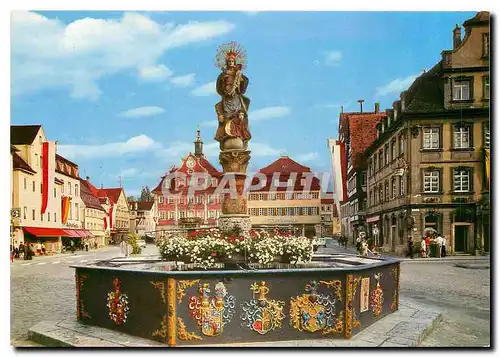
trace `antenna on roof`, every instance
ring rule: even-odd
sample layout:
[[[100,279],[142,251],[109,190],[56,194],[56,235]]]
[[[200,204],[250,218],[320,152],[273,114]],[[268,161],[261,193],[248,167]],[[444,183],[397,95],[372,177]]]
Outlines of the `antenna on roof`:
[[[344,113],[344,107],[343,106],[339,107],[341,108],[341,113]]]
[[[119,187],[122,188],[122,178],[120,174],[118,177],[119,185]]]

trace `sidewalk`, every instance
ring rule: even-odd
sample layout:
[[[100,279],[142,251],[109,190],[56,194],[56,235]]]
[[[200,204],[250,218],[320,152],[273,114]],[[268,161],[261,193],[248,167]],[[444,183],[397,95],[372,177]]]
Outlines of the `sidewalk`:
[[[44,255],[34,256],[32,260],[25,260],[22,258],[17,258],[10,264],[15,264],[24,263],[32,261],[37,261],[50,259],[55,258],[67,258],[78,257],[96,253],[108,251],[108,250],[113,248],[115,246],[107,246],[96,249],[94,249],[87,251],[83,251],[79,250],[74,252],[75,253],[67,252],[58,253],[51,255]]]

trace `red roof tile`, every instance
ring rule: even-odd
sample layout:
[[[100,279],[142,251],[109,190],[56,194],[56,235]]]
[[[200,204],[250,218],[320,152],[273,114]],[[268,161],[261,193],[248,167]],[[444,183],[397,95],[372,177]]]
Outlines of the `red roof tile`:
[[[281,156],[280,158],[269,165],[259,170],[259,172],[266,174],[272,174],[276,172],[283,173],[288,173],[297,172],[295,173],[309,172],[311,171],[309,167],[304,166],[291,159],[287,156]]]
[[[80,196],[86,207],[89,208],[97,209],[103,211],[105,209],[101,206],[99,198],[95,195],[92,192],[89,187],[89,184],[87,180],[81,179],[80,178],[81,185],[80,192]]]
[[[139,201],[137,202],[138,208],[138,210],[141,210],[150,211],[153,207],[154,202],[150,201],[152,202],[143,201]]]
[[[113,203],[117,203],[118,200],[123,189],[124,188],[104,188],[98,190],[98,197],[108,197]]]

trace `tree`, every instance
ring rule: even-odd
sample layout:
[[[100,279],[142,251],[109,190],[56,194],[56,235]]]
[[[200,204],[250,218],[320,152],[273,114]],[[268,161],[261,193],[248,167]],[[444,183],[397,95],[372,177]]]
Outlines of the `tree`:
[[[145,202],[149,202],[153,201],[153,197],[148,186],[144,186],[141,191],[140,200],[140,201]]]

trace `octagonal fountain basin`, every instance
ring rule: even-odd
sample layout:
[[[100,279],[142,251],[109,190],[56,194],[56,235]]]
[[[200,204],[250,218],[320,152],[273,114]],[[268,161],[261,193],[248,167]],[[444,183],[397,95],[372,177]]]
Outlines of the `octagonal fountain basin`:
[[[220,264],[206,271],[193,265],[162,261],[155,257],[104,260],[84,265],[75,265],[77,317],[80,323],[98,326],[162,342],[170,346],[182,346],[247,342],[315,339],[348,338],[398,309],[400,260],[390,258],[370,258],[341,254],[315,257],[310,263],[296,265],[277,263],[263,265],[255,264]]]

